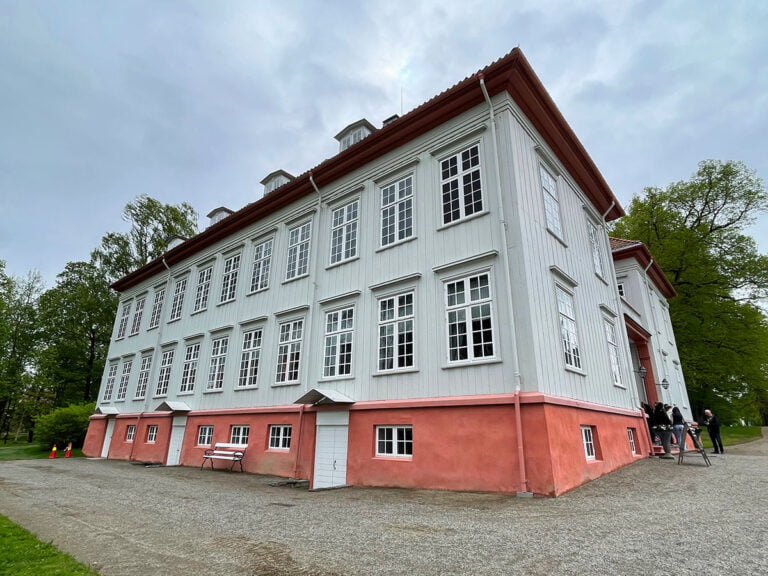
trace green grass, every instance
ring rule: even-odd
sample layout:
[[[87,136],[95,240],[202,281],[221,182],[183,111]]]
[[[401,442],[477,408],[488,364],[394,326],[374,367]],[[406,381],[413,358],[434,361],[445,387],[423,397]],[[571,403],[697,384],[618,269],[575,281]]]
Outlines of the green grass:
[[[762,434],[760,426],[736,426],[732,427],[726,426],[721,428],[721,438],[724,446],[732,446],[755,440],[761,438]],[[703,431],[701,437],[704,448],[711,449],[712,445],[705,426],[702,426]]]
[[[41,446],[37,444],[30,444],[26,443],[10,443],[7,445],[0,444],[0,461],[11,460],[18,460],[39,459],[48,458],[50,453],[50,448]],[[76,449],[72,451],[72,457],[83,457],[82,450]],[[58,450],[57,458],[64,458],[64,448]]]
[[[13,523],[5,517],[0,514],[0,576],[69,576],[94,575],[98,573],[78,562],[49,543],[42,542],[29,532]]]

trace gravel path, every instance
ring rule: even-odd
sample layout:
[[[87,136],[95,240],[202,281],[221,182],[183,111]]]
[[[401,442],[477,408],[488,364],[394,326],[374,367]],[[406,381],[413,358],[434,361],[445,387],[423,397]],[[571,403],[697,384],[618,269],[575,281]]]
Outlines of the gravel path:
[[[520,499],[510,495],[354,488],[317,492],[273,484],[274,477],[183,468],[146,467],[116,461],[71,459],[0,462],[0,512],[106,576],[287,575],[588,575],[768,575],[768,439],[731,449],[723,456],[714,456],[708,469],[698,456],[687,458],[685,464],[648,458],[555,499]]]

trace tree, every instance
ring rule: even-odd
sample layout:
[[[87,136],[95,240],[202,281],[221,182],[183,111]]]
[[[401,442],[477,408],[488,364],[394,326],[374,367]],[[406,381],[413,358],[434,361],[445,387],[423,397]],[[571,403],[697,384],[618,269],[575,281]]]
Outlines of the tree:
[[[768,257],[758,253],[755,241],[743,232],[768,205],[768,195],[761,180],[741,162],[723,162],[708,160],[700,163],[697,171],[690,180],[671,184],[666,189],[646,188],[643,195],[634,197],[626,216],[614,226],[612,233],[617,236],[639,240],[645,243],[676,289],[678,296],[670,301],[670,313],[695,415],[700,415],[705,407],[719,411],[723,420],[732,421],[748,412],[753,418],[768,416],[768,403],[749,410],[744,400],[748,398],[764,403],[768,397],[768,324],[759,303],[768,295]]]
[[[57,409],[39,418],[37,425],[37,437],[41,444],[49,446],[55,444],[63,446],[70,442],[76,447],[81,447],[86,435],[90,416],[95,408],[95,403],[72,405]]]
[[[117,297],[110,289],[107,277],[94,263],[70,262],[57,277],[57,285],[40,296],[40,325],[44,341],[38,364],[38,376],[47,380],[53,386],[54,406],[61,406],[73,402],[87,402],[95,399],[98,388],[95,383],[102,373],[114,321]]]
[[[187,202],[176,205],[164,204],[145,195],[140,195],[133,201],[127,204],[123,211],[123,220],[131,224],[130,230],[126,233],[111,232],[102,237],[100,246],[91,253],[91,260],[103,269],[108,278],[114,281],[124,276],[157,258],[167,251],[169,240],[174,236],[189,237],[197,233],[197,213]]]
[[[10,421],[18,401],[23,392],[25,380],[24,376],[32,366],[32,362],[35,356],[39,332],[37,324],[37,300],[42,288],[42,280],[39,273],[31,272],[24,278],[9,276],[5,274],[5,263],[0,261],[0,337],[0,432],[7,434]]]

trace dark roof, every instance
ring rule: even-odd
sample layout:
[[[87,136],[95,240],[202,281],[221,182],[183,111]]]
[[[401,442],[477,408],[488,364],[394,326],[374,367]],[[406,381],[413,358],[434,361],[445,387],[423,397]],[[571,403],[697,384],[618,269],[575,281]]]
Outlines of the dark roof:
[[[170,266],[190,257],[219,241],[314,192],[310,175],[319,188],[328,185],[359,168],[485,101],[479,79],[484,79],[489,95],[493,96],[504,91],[508,92],[596,208],[610,221],[623,216],[624,212],[610,188],[545,89],[520,49],[516,47],[507,55],[441,93],[407,114],[379,129],[357,144],[343,151],[280,187],[279,192],[267,195],[255,202],[247,205],[227,218],[211,226],[159,258],[115,282],[112,286],[116,291],[123,291],[166,270],[162,259]]]

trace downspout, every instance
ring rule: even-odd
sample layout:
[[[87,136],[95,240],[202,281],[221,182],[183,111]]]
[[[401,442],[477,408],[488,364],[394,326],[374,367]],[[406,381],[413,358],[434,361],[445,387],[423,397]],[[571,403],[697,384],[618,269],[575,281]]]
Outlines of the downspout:
[[[297,441],[296,454],[294,462],[293,474],[293,478],[298,478],[298,470],[300,458],[303,423],[304,418],[305,404],[302,404],[300,407],[298,427],[297,434]]]
[[[501,186],[500,161],[497,138],[494,109],[484,81],[484,75],[481,74],[479,79],[482,92],[489,107],[489,116],[494,154],[494,170],[500,226],[499,231],[502,249],[502,266],[508,288],[505,292],[509,326],[509,333],[512,339],[512,359],[514,367],[514,373],[515,389],[514,400],[519,478],[519,485],[518,496],[530,496],[527,476],[520,403],[521,381],[518,346],[515,330],[516,326],[511,288],[511,270],[507,242],[507,232],[508,228],[504,208],[504,200]]]
[[[307,323],[307,329],[306,333],[311,342],[312,334],[312,328],[313,324],[312,320],[315,313],[315,304],[317,285],[318,272],[320,260],[319,245],[319,241],[315,243],[316,247],[311,280],[311,289],[309,301],[310,307]],[[319,229],[319,224],[321,209],[321,193],[313,178],[312,171],[309,175],[309,180],[317,195],[317,201],[315,211],[314,225]],[[308,392],[308,378],[305,378],[304,392]],[[309,371],[305,369],[305,374]],[[313,236],[317,237],[314,233]]]
[[[165,305],[169,295],[171,280],[171,270],[163,256],[161,260],[168,273],[166,283],[165,293],[157,336],[157,343],[153,352],[152,364],[145,394],[145,400],[142,410],[139,414],[136,423],[136,429],[129,456],[129,462],[133,461],[133,457],[135,446],[138,440],[139,426],[141,420],[145,412],[147,412],[150,399],[150,387],[155,380],[158,366],[157,357],[160,351],[160,347],[162,339],[163,330],[165,323],[163,320]]]

